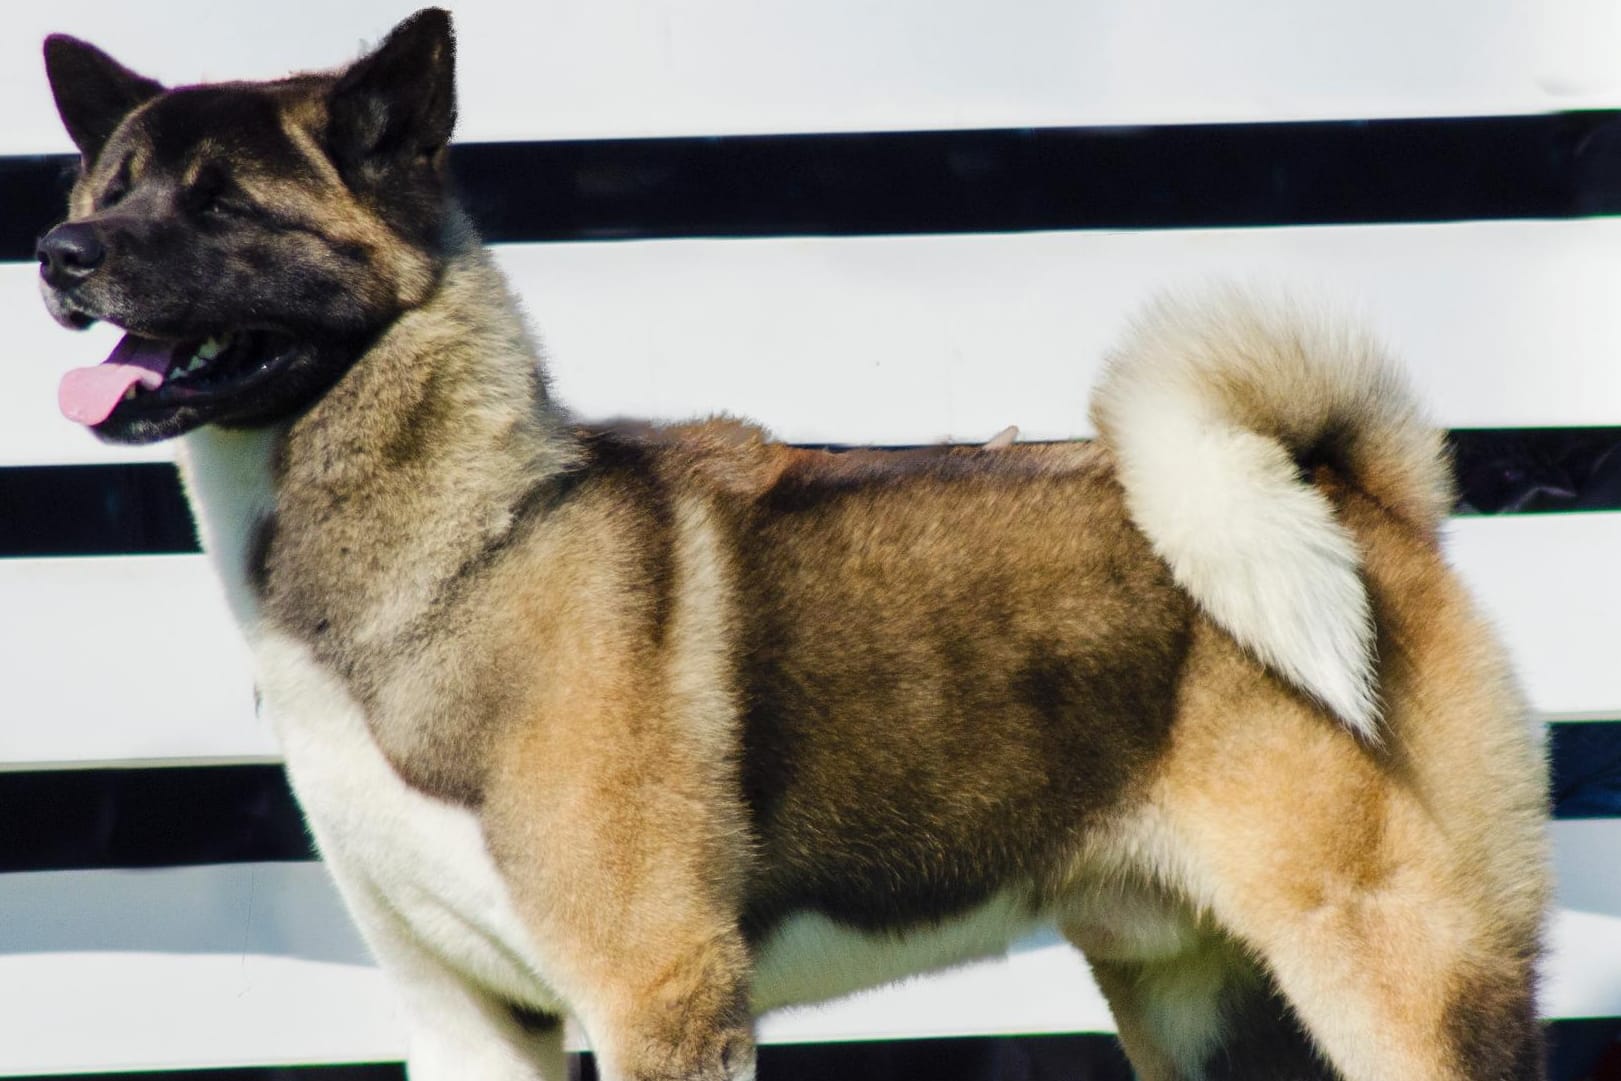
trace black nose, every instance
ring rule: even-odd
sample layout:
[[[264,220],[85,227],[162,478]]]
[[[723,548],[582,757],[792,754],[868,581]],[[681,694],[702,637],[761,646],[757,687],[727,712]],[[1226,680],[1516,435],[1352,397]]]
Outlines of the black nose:
[[[81,223],[64,223],[50,230],[37,244],[36,254],[41,266],[41,273],[46,282],[55,288],[65,288],[81,282],[96,270],[106,257],[106,250],[92,226]]]

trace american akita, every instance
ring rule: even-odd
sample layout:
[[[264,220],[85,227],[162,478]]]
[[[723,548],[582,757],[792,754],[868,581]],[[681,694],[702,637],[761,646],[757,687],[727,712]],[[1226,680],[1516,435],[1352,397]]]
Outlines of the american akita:
[[[1532,988],[1548,887],[1541,754],[1501,652],[1437,549],[1451,494],[1440,442],[1379,350],[1363,336],[1232,294],[1151,309],[1112,361],[1092,408],[1101,439],[1085,444],[831,453],[781,446],[738,421],[622,431],[579,428],[549,396],[533,341],[446,181],[454,108],[451,20],[426,10],[345,71],[167,90],[76,39],[51,37],[44,53],[60,113],[83,158],[68,217],[39,242],[45,299],[64,325],[108,320],[129,332],[107,362],[63,379],[62,409],[112,442],[181,438],[180,463],[204,541],[255,656],[262,697],[318,844],[375,953],[401,986],[415,1017],[408,1064],[415,1081],[564,1077],[557,1017],[577,1017],[609,1078],[720,1081],[754,1075],[754,1015],[997,952],[1035,924],[1054,923],[1089,960],[1143,1078],[1338,1076],[1353,1081],[1479,1081],[1543,1075]]]

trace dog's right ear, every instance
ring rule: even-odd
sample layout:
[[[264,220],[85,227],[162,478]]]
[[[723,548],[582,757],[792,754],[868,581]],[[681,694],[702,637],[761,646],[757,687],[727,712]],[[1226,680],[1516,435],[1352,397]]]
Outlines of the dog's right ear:
[[[47,75],[60,116],[69,135],[87,163],[93,161],[118,124],[136,107],[163,92],[164,88],[160,83],[134,73],[94,46],[68,35],[54,34],[45,39],[44,56]]]

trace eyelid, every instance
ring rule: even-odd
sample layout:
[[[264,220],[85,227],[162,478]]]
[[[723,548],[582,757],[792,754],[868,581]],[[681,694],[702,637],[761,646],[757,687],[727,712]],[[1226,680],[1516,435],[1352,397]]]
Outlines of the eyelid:
[[[194,194],[215,194],[224,190],[231,186],[231,179],[229,173],[224,167],[217,164],[210,164],[199,167],[189,180],[186,186],[188,192]]]
[[[121,162],[113,177],[102,190],[98,201],[103,208],[115,205],[125,197],[131,185],[131,165],[130,160],[127,156]]]
[[[251,204],[225,167],[215,164],[210,164],[198,170],[186,188],[185,198],[196,212],[224,211],[240,213],[249,209]]]

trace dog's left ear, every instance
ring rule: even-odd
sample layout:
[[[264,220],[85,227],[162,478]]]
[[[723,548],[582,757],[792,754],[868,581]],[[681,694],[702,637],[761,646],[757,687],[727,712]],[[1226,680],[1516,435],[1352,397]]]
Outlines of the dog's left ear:
[[[52,34],[44,42],[44,57],[47,75],[60,116],[71,139],[80,150],[86,165],[94,161],[106,141],[124,118],[139,105],[163,92],[163,86],[124,67],[94,45],[64,34]]]
[[[411,160],[432,161],[449,142],[455,121],[454,42],[450,13],[431,7],[418,12],[397,26],[376,50],[355,63],[341,75],[329,98],[328,150],[344,172]]]

